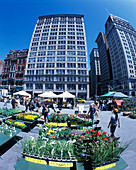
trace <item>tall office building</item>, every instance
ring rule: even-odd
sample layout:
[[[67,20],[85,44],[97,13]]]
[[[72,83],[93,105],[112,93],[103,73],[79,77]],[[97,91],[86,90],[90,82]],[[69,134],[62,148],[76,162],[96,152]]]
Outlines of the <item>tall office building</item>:
[[[98,50],[99,54],[100,65],[101,73],[101,93],[103,94],[109,91],[110,89],[111,91],[112,75],[112,70],[110,58],[109,51],[109,49],[105,35],[103,32],[100,32],[98,35],[98,36],[95,42],[97,43]]]
[[[57,15],[48,15],[39,17],[34,30],[30,44],[25,73],[25,84],[24,89],[31,93],[35,96],[46,91],[52,91],[57,94],[67,90],[68,91],[76,95],[76,97],[87,98],[89,97],[89,84],[88,67],[88,63],[87,48],[85,31],[84,20],[84,15],[68,14],[59,14]]]
[[[90,66],[91,70],[90,74],[91,82],[90,81],[91,89],[91,96],[95,96],[95,97],[101,94],[101,85],[100,80],[101,76],[100,63],[99,55],[98,50],[97,48],[93,48],[90,54]]]
[[[116,90],[121,91],[129,95],[136,95],[136,32],[133,27],[129,24],[129,22],[123,19],[116,16],[110,15],[105,25],[105,32],[107,40],[109,47],[110,56],[111,60],[112,69],[113,77],[113,89]]]
[[[10,50],[10,51],[7,55],[4,61],[3,69],[1,77],[1,81],[2,87],[6,89],[6,88],[10,90],[11,93],[18,91],[23,89],[24,82],[24,78],[25,70],[24,72],[26,65],[26,60],[28,53],[28,49],[24,49],[22,50]]]

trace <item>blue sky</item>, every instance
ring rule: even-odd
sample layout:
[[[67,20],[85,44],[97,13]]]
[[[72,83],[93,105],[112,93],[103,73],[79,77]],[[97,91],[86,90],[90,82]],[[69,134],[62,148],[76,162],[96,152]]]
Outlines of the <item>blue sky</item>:
[[[0,0],[0,59],[4,61],[4,59],[10,50],[16,50],[29,48],[29,46],[34,27],[39,16],[45,15],[56,14],[84,14],[87,42],[88,52],[88,56],[93,48],[97,46],[95,41],[99,32],[104,31],[104,26],[106,21],[108,17],[108,13],[106,12],[105,8],[111,13],[124,19],[128,20],[131,25],[136,29],[136,0],[11,0]]]

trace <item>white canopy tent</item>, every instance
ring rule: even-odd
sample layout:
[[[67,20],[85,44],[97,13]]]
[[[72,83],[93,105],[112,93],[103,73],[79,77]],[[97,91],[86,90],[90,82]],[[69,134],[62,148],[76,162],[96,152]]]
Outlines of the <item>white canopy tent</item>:
[[[15,95],[17,95],[26,96],[30,98],[31,98],[31,95],[28,93],[22,90],[23,91],[19,91],[12,94]]]
[[[60,98],[75,98],[75,95],[72,94],[67,91],[66,91],[61,94],[57,95],[59,99]]]
[[[51,91],[47,91],[43,93],[38,95],[40,97],[55,98],[58,98],[58,95],[57,95]]]

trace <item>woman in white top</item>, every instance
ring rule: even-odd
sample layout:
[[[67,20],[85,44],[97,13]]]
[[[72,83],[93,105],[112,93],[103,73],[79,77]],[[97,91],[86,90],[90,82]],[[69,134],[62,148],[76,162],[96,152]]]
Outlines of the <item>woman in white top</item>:
[[[120,120],[118,116],[118,109],[114,109],[113,111],[114,115],[112,115],[110,121],[108,125],[108,129],[110,125],[111,138],[112,137],[116,137],[114,135],[117,125],[118,122],[118,126],[120,129]]]

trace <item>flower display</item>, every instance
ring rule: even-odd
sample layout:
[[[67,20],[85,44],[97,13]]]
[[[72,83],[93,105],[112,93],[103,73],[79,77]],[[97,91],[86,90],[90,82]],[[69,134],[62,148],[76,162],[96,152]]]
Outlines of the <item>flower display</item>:
[[[14,126],[19,128],[24,129],[27,127],[24,123],[18,122],[14,120],[10,119],[9,119],[5,120],[5,122],[6,124]]]
[[[17,115],[16,118],[16,119],[25,120],[33,121],[38,118],[40,117],[40,115],[33,113],[21,113]]]
[[[7,109],[0,109],[0,115],[2,115],[6,117],[11,116],[17,113],[22,112],[22,110],[18,109],[9,109],[5,108]]]

